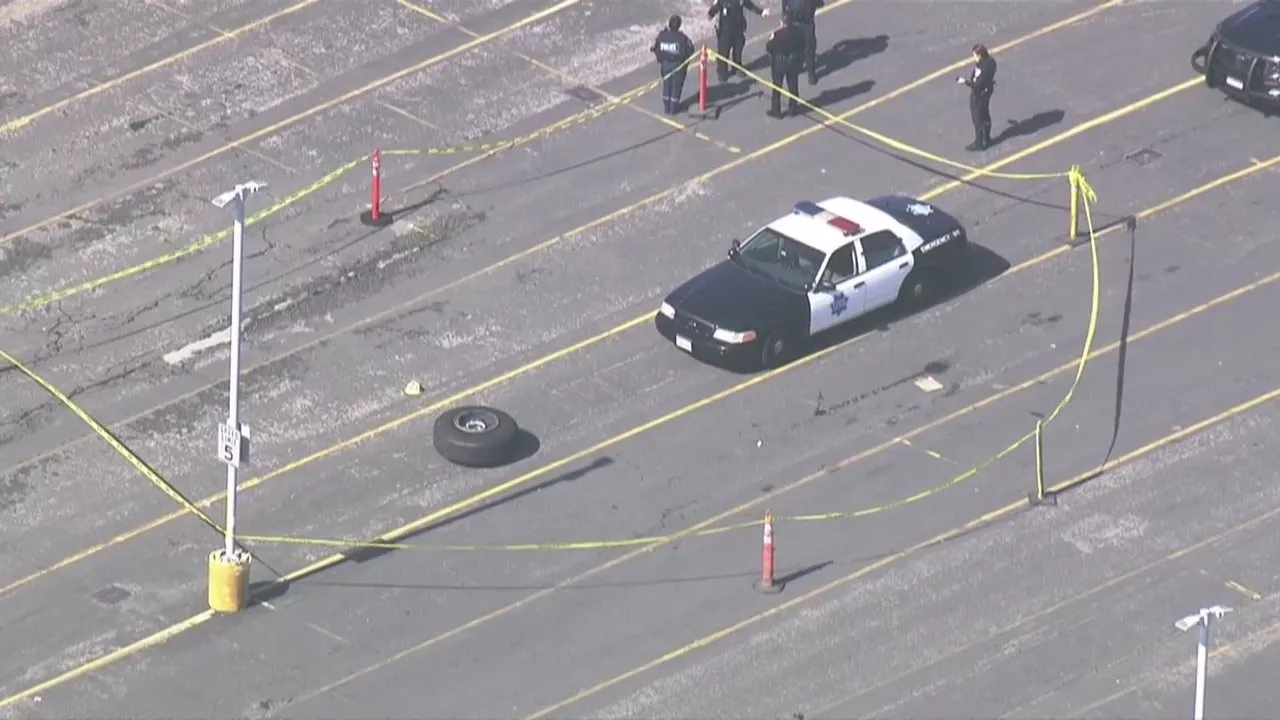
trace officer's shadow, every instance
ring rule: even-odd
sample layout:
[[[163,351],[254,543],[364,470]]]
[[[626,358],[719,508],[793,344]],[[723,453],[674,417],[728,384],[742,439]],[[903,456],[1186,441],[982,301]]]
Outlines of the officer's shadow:
[[[819,80],[834,73],[844,69],[856,62],[884,52],[888,49],[890,37],[886,35],[841,40],[816,54],[816,74]],[[748,70],[761,74],[766,74],[770,67],[770,57],[764,53],[745,65]],[[819,46],[823,42],[819,37]]]
[[[749,99],[763,95],[764,90],[757,88],[752,92],[755,82],[749,77],[737,76],[738,80],[732,80],[710,84],[707,89],[707,103],[709,108],[715,108],[717,113],[727,110]],[[697,103],[695,99],[690,103]]]
[[[1008,140],[1018,137],[1030,136],[1062,121],[1066,113],[1060,109],[1043,111],[1021,120],[1008,120],[1007,125],[1000,133],[991,140],[991,145],[997,145]]]
[[[806,98],[807,104],[801,106],[800,115],[808,115],[816,108],[825,110],[830,107],[871,91],[875,84],[874,80],[865,80],[846,86],[825,89],[815,96]],[[827,120],[825,114],[822,119]]]
[[[816,56],[816,73],[819,80],[848,67],[854,63],[886,51],[889,44],[889,36],[885,35],[878,36],[841,40]]]

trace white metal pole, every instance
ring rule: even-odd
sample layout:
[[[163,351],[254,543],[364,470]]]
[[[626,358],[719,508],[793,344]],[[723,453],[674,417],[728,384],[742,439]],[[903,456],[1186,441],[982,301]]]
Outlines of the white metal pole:
[[[1197,658],[1197,669],[1194,716],[1195,720],[1203,720],[1204,714],[1205,688],[1207,675],[1208,649],[1210,638],[1210,614],[1206,612],[1201,615],[1199,626],[1199,636]]]
[[[230,360],[228,422],[230,427],[239,430],[238,413],[238,384],[240,372],[241,294],[243,243],[243,229],[245,218],[245,189],[237,188],[235,200],[235,218],[233,232],[232,300],[230,338]],[[234,536],[236,515],[237,469],[234,464],[228,463],[227,468],[225,552],[229,562],[235,557]]]

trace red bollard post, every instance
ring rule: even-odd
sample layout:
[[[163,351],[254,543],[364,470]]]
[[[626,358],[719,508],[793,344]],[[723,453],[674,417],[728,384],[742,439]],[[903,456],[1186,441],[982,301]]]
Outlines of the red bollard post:
[[[374,227],[381,227],[391,224],[393,220],[392,215],[381,212],[381,157],[380,150],[375,150],[372,155],[372,193],[370,210],[361,214],[360,219],[363,224]]]
[[[763,533],[761,578],[755,586],[759,592],[771,594],[782,591],[783,584],[777,581],[774,576],[773,516],[771,510],[766,512],[764,520]]]
[[[710,52],[705,42],[699,54],[699,77],[698,110],[689,112],[693,116],[704,119],[710,116],[718,118],[719,113],[718,109],[708,111],[708,69]]]
[[[708,80],[708,49],[705,43],[702,48],[700,60],[699,83],[699,112],[705,115],[707,108]]]

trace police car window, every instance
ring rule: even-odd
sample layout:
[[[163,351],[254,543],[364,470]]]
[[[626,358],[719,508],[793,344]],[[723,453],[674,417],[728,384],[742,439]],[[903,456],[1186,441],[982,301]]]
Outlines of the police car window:
[[[823,276],[823,281],[832,284],[837,284],[846,280],[857,274],[856,266],[853,255],[854,245],[850,243],[832,253],[829,260]]]
[[[825,257],[822,253],[766,227],[748,240],[742,247],[738,256],[739,263],[756,273],[766,276],[787,288],[803,292],[812,284]]]
[[[906,254],[906,250],[902,241],[890,231],[885,230],[869,235],[861,239],[864,256],[868,271],[896,259]]]

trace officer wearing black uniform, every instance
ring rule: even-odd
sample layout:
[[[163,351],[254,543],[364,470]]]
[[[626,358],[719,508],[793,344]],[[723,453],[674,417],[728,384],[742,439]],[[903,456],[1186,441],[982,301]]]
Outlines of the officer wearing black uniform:
[[[742,52],[745,44],[746,22],[744,10],[748,10],[762,16],[769,16],[769,11],[758,6],[751,0],[714,0],[708,12],[708,18],[716,19],[717,53],[722,57],[727,57],[742,67]],[[723,59],[717,59],[717,76],[722,83],[734,72]]]
[[[695,53],[695,48],[691,40],[681,31],[682,21],[681,16],[673,15],[669,19],[666,27],[659,32],[651,48],[659,64],[660,75],[663,79],[662,88],[664,111],[669,115],[677,114],[681,108],[683,97],[683,89],[687,74],[686,61]]]
[[[783,0],[782,6],[784,16],[789,17],[795,25],[803,31],[805,40],[804,55],[805,70],[807,70],[809,83],[813,85],[817,83],[816,60],[816,14],[819,8],[824,6],[826,0]]]
[[[782,117],[781,108],[781,93],[778,88],[784,85],[792,96],[799,96],[799,75],[803,66],[805,42],[804,31],[788,17],[784,15],[781,26],[772,33],[766,44],[766,50],[771,57],[771,80],[774,87],[772,94],[770,110],[766,113],[772,117]],[[788,98],[789,114],[794,115],[800,110],[796,98]]]
[[[957,77],[956,83],[967,85],[970,89],[970,109],[975,137],[974,142],[965,149],[972,151],[984,150],[991,146],[991,130],[990,101],[994,90],[997,65],[984,44],[977,44],[972,49],[975,65],[969,77]]]

